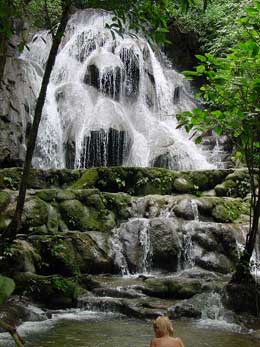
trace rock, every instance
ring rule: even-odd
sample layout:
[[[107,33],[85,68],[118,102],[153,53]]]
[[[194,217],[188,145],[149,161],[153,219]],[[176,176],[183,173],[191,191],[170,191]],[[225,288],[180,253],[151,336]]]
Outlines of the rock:
[[[217,254],[212,252],[208,252],[210,253],[207,253],[201,257],[196,257],[195,260],[195,264],[207,270],[214,271],[222,273],[229,273],[232,271],[233,267],[233,263],[225,256],[221,254]]]
[[[173,185],[174,189],[179,193],[186,193],[191,192],[193,188],[193,184],[192,184],[186,180],[186,179],[182,177],[179,177],[175,179]]]
[[[184,299],[189,298],[196,294],[200,293],[202,290],[202,286],[200,280],[195,279],[191,279],[176,277],[177,278],[155,279],[146,279],[145,284],[143,291],[145,294],[161,298]]]
[[[120,88],[122,81],[122,74],[123,66],[122,62],[118,56],[112,53],[104,52],[99,52],[93,56],[89,62],[84,78],[85,83],[94,87],[101,91],[102,93],[115,99],[119,99]]]
[[[6,302],[6,301],[10,296],[13,292],[15,288],[15,284],[12,278],[0,275],[0,305],[1,305]]]
[[[223,200],[225,201],[216,204],[212,211],[212,215],[216,221],[221,222],[232,222],[237,219],[240,215],[239,206],[239,202],[237,201],[231,200]]]
[[[190,199],[183,197],[174,208],[174,213],[179,217],[188,220],[194,220],[195,218],[194,211],[195,213],[194,208],[192,204],[193,199]]]
[[[228,308],[232,309],[237,313],[249,313],[255,316],[259,316],[258,307],[258,303],[260,299],[260,295],[259,284],[256,283],[254,278],[250,276],[247,280],[239,282],[231,281],[224,287],[224,301]]]
[[[75,230],[86,231],[91,230],[104,231],[112,229],[115,224],[114,217],[109,211],[104,210],[98,211],[92,208],[88,208],[79,202],[79,201],[75,199],[73,200],[67,200],[60,203],[60,209],[61,215],[63,219],[68,226],[70,230]]]
[[[27,199],[24,206],[24,212],[22,220],[23,220],[23,227],[26,234],[26,231],[30,229],[30,227],[40,226],[48,223],[49,208],[48,204],[36,197],[35,198]]]
[[[6,209],[6,208],[9,204],[11,200],[10,194],[9,193],[4,191],[0,191],[0,213]]]
[[[59,308],[72,307],[76,305],[77,299],[79,295],[83,292],[83,289],[76,284],[71,280],[66,279],[61,276],[56,275],[48,276],[43,276],[32,274],[28,273],[16,273],[14,277],[16,285],[16,294],[26,294],[30,297],[37,302],[43,302],[48,307],[55,308]]]
[[[0,168],[16,166],[22,166],[25,157],[27,129],[31,121],[31,112],[33,111],[35,104],[35,96],[29,75],[32,70],[32,66],[24,60],[11,57],[7,57],[5,66],[3,80],[0,87],[0,130],[1,134],[0,145]]]
[[[150,225],[150,234],[152,251],[151,260],[151,265],[153,269],[167,270],[168,271],[173,272],[177,271],[182,250],[182,241],[181,237],[178,233],[178,225],[175,221],[159,218],[157,219],[152,219]]]
[[[190,303],[188,303],[184,302],[186,303],[177,304],[168,308],[167,312],[167,316],[171,319],[176,319],[185,317],[189,318],[193,318],[197,319],[201,317],[201,312],[194,307],[195,306]]]

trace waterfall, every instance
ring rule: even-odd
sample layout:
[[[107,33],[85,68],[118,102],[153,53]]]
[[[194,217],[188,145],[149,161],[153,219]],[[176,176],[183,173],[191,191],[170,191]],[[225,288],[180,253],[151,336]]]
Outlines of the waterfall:
[[[150,269],[151,265],[152,252],[152,248],[150,236],[149,227],[149,220],[146,220],[143,227],[140,231],[139,236],[139,240],[141,247],[142,251],[141,254],[141,258],[139,262],[138,271],[138,272],[143,273],[148,273]]]
[[[191,202],[191,207],[194,215],[194,219],[195,221],[199,221],[199,212],[198,207],[196,201],[192,199]]]
[[[76,12],[70,19],[56,59],[48,89],[37,141],[37,145],[32,165],[41,168],[81,168],[95,166],[158,166],[176,170],[212,168],[199,146],[194,143],[183,130],[177,129],[176,114],[181,111],[192,110],[194,103],[182,75],[178,73],[168,64],[166,59],[158,50],[154,50],[143,37],[130,35],[112,37],[110,30],[105,26],[112,22],[112,15],[106,11],[90,9]],[[35,94],[38,94],[43,72],[51,45],[51,35],[46,31],[41,31],[35,35],[31,42],[26,46],[20,58],[26,60],[32,67],[37,75],[35,79]]]

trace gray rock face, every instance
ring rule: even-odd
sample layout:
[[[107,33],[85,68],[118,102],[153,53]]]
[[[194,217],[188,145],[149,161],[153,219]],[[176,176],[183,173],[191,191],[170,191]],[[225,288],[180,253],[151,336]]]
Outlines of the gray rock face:
[[[26,69],[30,71],[30,67],[28,63],[22,60],[15,58],[7,58],[4,73],[3,81],[0,86],[0,168],[2,167],[21,166],[24,160],[26,147],[25,144],[27,134],[31,123],[30,112],[31,114],[35,104],[35,95],[32,88],[31,83],[28,77],[28,72],[25,73]]]

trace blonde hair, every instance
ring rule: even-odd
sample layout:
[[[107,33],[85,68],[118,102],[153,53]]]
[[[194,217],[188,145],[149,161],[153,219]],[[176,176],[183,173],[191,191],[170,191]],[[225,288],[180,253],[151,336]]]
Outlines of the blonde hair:
[[[167,335],[167,334],[171,336],[173,335],[173,327],[171,322],[167,316],[160,316],[153,320],[153,327],[158,329],[159,332],[163,335]]]

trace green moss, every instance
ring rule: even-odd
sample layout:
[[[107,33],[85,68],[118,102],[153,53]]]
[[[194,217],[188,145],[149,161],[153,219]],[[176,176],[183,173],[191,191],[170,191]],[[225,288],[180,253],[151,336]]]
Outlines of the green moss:
[[[47,203],[37,197],[33,197],[33,198],[27,200],[24,207],[24,221],[23,225],[27,228],[31,227],[38,226],[45,224],[47,224],[49,211],[49,208]]]
[[[66,189],[57,191],[57,192],[56,200],[58,201],[71,200],[75,199],[75,195],[73,191],[67,189],[65,190]]]
[[[113,214],[106,210],[97,210],[93,208],[89,208],[85,206],[77,200],[68,200],[63,202],[59,205],[62,218],[68,226],[70,230],[75,230],[86,231],[90,230],[103,231],[109,230],[115,226],[115,222]]]
[[[185,279],[180,279],[174,278],[176,279],[167,278],[169,279],[149,279],[145,281],[145,287],[144,291],[150,295],[162,298],[184,299],[189,298],[196,294],[200,293],[202,289],[201,284],[199,280]]]
[[[8,298],[11,295],[15,288],[15,284],[13,280],[11,278],[0,275],[0,304],[3,304]]]
[[[131,206],[131,203],[133,198],[130,196],[124,193],[104,193],[104,196],[106,200],[107,206],[108,209],[113,211],[113,212],[119,220],[125,220],[129,218],[130,216],[129,210],[129,206]]]
[[[98,173],[96,168],[90,168],[92,169],[89,169],[72,185],[72,189],[78,189],[91,188],[95,187],[96,182],[98,177]]]
[[[54,189],[44,189],[46,190],[42,190],[36,193],[36,196],[43,200],[47,202],[52,202],[56,200],[57,195],[59,191],[60,190]]]
[[[221,222],[232,222],[237,219],[240,215],[241,211],[241,204],[240,202],[233,199],[228,200],[220,201],[219,201],[213,209],[212,211],[212,215],[216,221]]]
[[[11,200],[11,198],[10,194],[4,191],[0,191],[0,212],[2,212],[9,204]]]
[[[56,275],[48,276],[43,276],[34,274],[26,273],[17,273],[14,278],[16,285],[16,293],[28,296],[39,302],[43,303],[48,306],[57,308],[64,307],[75,306],[77,298],[84,290],[74,282],[61,276]]]

